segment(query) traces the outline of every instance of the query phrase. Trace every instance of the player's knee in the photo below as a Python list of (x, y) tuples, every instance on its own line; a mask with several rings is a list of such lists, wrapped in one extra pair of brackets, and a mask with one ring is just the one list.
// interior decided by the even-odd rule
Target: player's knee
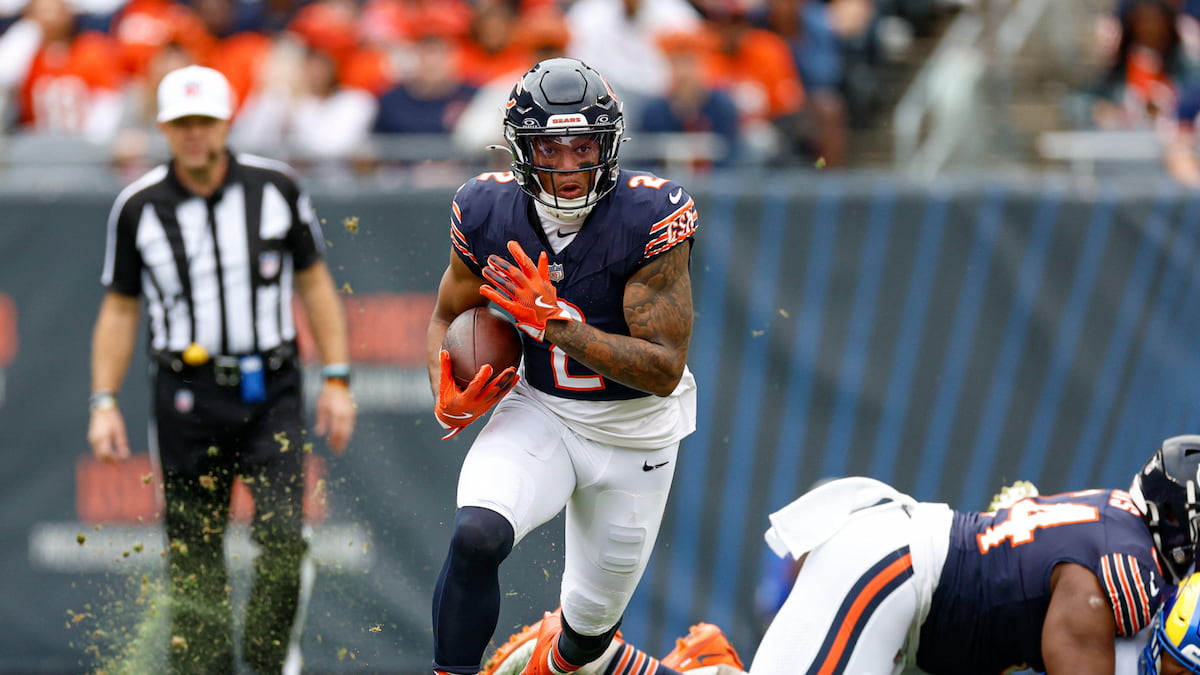
[(610, 525), (598, 554), (598, 564), (604, 571), (616, 574), (630, 574), (637, 573), (642, 568), (644, 561), (644, 548), (647, 534), (645, 528)]
[(451, 545), (456, 557), (460, 556), (465, 560), (481, 563), (499, 564), (511, 552), (514, 542), (514, 531), (508, 520), (496, 512), (480, 507), (462, 507), (456, 514), (454, 531)]

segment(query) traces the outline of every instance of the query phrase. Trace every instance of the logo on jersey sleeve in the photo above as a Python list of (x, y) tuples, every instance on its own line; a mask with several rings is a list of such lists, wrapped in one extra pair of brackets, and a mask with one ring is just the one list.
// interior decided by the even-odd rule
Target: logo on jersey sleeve
[(651, 239), (646, 245), (644, 251), (644, 258), (648, 259), (656, 256), (691, 238), (697, 229), (698, 217), (693, 200), (689, 198), (682, 207), (651, 227), (650, 231)]

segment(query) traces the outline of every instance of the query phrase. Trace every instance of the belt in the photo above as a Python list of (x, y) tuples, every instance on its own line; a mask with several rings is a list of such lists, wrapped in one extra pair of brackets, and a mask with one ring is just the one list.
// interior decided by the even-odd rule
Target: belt
[[(187, 364), (183, 359), (182, 352), (165, 350), (151, 350), (151, 356), (159, 365), (176, 373), (201, 371), (211, 368), (217, 384), (234, 386), (241, 380), (240, 359), (254, 354), (224, 355), (213, 355), (205, 362), (195, 366)], [(257, 354), (262, 358), (262, 366), (265, 370), (276, 371), (291, 363), (297, 353), (294, 342), (286, 342), (277, 347)]]

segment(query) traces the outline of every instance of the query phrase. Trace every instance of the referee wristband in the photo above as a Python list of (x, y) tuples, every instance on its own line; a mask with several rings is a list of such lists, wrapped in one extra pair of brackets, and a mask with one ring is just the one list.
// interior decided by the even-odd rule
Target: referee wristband
[(334, 383), (343, 385), (348, 387), (350, 382), (350, 366), (347, 364), (331, 364), (327, 365), (322, 368), (322, 378), (328, 383)]
[(92, 392), (89, 396), (88, 402), (89, 412), (94, 412), (98, 410), (104, 410), (117, 407), (117, 400), (114, 392), (110, 390), (97, 390)]

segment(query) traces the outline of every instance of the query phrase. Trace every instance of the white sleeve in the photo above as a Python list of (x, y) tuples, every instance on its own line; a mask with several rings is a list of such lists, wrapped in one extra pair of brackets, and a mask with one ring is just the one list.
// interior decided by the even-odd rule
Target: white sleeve
[(28, 19), (22, 19), (11, 26), (0, 37), (0, 93), (17, 87), (25, 80), (32, 62), (42, 43), (43, 35), (40, 25)]
[(473, 157), (485, 154), (488, 144), (504, 144), (503, 131), (504, 107), (509, 93), (518, 76), (514, 74), (512, 78), (500, 78), (488, 83), (477, 91), (459, 117), (452, 132), (452, 140), (455, 147), (461, 152)]
[(108, 145), (114, 141), (125, 112), (126, 98), (120, 90), (101, 90), (93, 95), (89, 104), (83, 130), (84, 138), (95, 145)]
[(1115, 673), (1139, 673), (1139, 660), (1142, 652), (1150, 638), (1153, 622), (1131, 637), (1117, 637), (1115, 641)]

